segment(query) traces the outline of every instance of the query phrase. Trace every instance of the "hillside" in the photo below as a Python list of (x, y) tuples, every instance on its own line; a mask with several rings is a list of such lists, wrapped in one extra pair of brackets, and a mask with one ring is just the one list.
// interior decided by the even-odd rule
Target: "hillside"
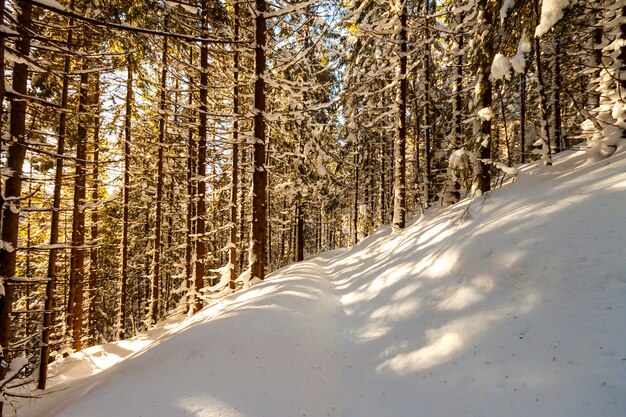
[(187, 320), (160, 328), (155, 340), (133, 353), (142, 338), (92, 351), (129, 358), (96, 375), (78, 379), (81, 373), (92, 373), (89, 355), (76, 362), (81, 371), (59, 380), (52, 393), (31, 404), (21, 404), (20, 417), (174, 416), (275, 417), (490, 416), (495, 417), (626, 416), (626, 165), (626, 152), (588, 165), (582, 152), (563, 154), (549, 170), (525, 165), (515, 182), (471, 202), (465, 201), (448, 209), (430, 211), (400, 233), (385, 227), (350, 250), (328, 253), (277, 271), (265, 282), (225, 298)]

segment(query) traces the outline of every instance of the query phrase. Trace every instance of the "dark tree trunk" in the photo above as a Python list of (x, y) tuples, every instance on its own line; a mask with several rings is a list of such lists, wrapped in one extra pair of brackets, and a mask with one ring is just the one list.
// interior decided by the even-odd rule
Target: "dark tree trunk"
[[(40, 352), (40, 362), (38, 382), (38, 389), (45, 390), (46, 386), (50, 347), (49, 342), (53, 318), (54, 300), (54, 289), (57, 277), (57, 260), (58, 250), (53, 247), (58, 243), (60, 214), (61, 193), (62, 189), (66, 130), (66, 112), (68, 105), (69, 76), (71, 61), (69, 53), (64, 59), (64, 70), (62, 84), (59, 120), (58, 128), (57, 157), (55, 163), (55, 179), (53, 193), (53, 199), (50, 229), (50, 243), (52, 247), (49, 252), (47, 271), (46, 295), (44, 309), (42, 332), (42, 344)], [(69, 45), (73, 43), (73, 18), (68, 21), (67, 41)], [(70, 9), (74, 8), (74, 0), (70, 4)]]
[[(85, 241), (85, 214), (84, 207), (86, 196), (86, 158), (87, 136), (86, 110), (88, 99), (89, 74), (85, 72), (80, 78), (78, 116), (77, 145), (75, 167), (75, 177), (72, 220), (72, 240), (68, 300), (68, 309), (67, 324), (72, 336), (72, 346), (75, 351), (80, 351), (82, 347), (83, 312), (85, 271), (84, 266), (85, 251), (84, 247)], [(81, 67), (84, 71), (88, 69), (86, 59)]]
[(424, 141), (425, 149), (424, 166), (425, 172), (424, 191), (426, 207), (430, 205), (432, 192), (432, 153), (431, 149), (432, 145), (432, 129), (431, 106), (431, 95), (430, 91), (432, 75), (430, 70), (431, 60), (431, 47), (429, 39), (431, 35), (428, 16), (430, 13), (430, 0), (424, 0), (425, 27), (425, 34), (424, 36), (427, 41), (424, 46), (425, 47), (423, 60), (424, 66), (424, 110), (425, 134)]
[(352, 227), (352, 234), (353, 232), (352, 240), (352, 244), (355, 245), (358, 243), (358, 214), (359, 192), (359, 154), (358, 145), (356, 145), (356, 151), (354, 157), (355, 174), (354, 175), (354, 193)]
[(525, 134), (526, 118), (526, 88), (527, 90), (526, 72), (522, 73), (524, 74), (520, 74), (520, 163), (525, 163), (525, 158), (526, 138)]
[[(494, 56), (494, 35), (492, 26), (493, 18), (493, 12), (491, 4), (486, 0), (479, 0), (479, 6), (483, 12), (483, 20), (487, 26), (484, 31), (490, 31), (491, 34), (487, 35), (480, 45), (478, 68), (478, 78), (477, 101), (476, 106), (478, 110), (486, 108), (491, 108), (493, 103), (492, 92), (492, 83), (490, 79), (491, 66)], [(491, 156), (492, 134), (492, 120), (480, 119), (480, 136), (478, 140), (478, 154), (479, 160), (476, 167), (475, 174), (475, 183), (474, 188), (483, 193), (491, 190), (491, 179), (490, 166), (486, 161), (490, 160)]]
[[(208, 85), (208, 47), (205, 41), (201, 43), (200, 63), (200, 97), (198, 143), (197, 164), (198, 169), (196, 227), (197, 226), (195, 279), (194, 283), (195, 295), (193, 309), (194, 313), (203, 308), (203, 302), (199, 295), (204, 286), (205, 263), (206, 251), (205, 241), (206, 215), (206, 163), (207, 137)], [(203, 35), (207, 33), (208, 27), (208, 23), (209, 5), (207, 0), (202, 0), (202, 23)]]
[(302, 203), (297, 203), (296, 208), (296, 262), (303, 261), (304, 259), (304, 219), (302, 207)]
[(128, 273), (128, 251), (129, 241), (128, 237), (129, 231), (129, 204), (130, 182), (130, 159), (132, 136), (132, 116), (133, 94), (133, 65), (132, 58), (128, 54), (127, 59), (126, 97), (125, 108), (124, 147), (124, 167), (123, 190), (123, 206), (122, 237), (121, 278), (121, 282), (119, 314), (119, 339), (124, 339), (126, 335), (127, 301)]
[(264, 15), (266, 8), (266, 0), (256, 0), (255, 37), (255, 69), (254, 98), (254, 140), (252, 160), (252, 203), (249, 260), (252, 278), (265, 279), (265, 248), (267, 223), (266, 210), (266, 195), (267, 173), (264, 165), (266, 157), (265, 118), (264, 114), (266, 106), (265, 87), (265, 80), (264, 80), (266, 64), (265, 50), (266, 44), (266, 20)]
[[(12, 175), (6, 180), (4, 192), (4, 199), (1, 211), (2, 219), (1, 240), (10, 244), (14, 250), (0, 249), (0, 277), (4, 278), (4, 296), (0, 298), (0, 344), (4, 361), (10, 362), (11, 357), (7, 350), (11, 339), (11, 317), (13, 298), (13, 288), (7, 281), (15, 275), (16, 265), (16, 254), (19, 218), (19, 210), (10, 210), (10, 204), (19, 208), (22, 182), (21, 176), (26, 149), (24, 145), (25, 139), (26, 101), (13, 96), (10, 101), (11, 109), (9, 124), (9, 132), (13, 141), (9, 148), (7, 158), (7, 167), (12, 171)], [(29, 3), (20, 3), (20, 12), (18, 16), (18, 28), (20, 37), (17, 43), (17, 50), (20, 56), (29, 56), (30, 42), (29, 32), (31, 23), (32, 7)], [(12, 89), (19, 94), (26, 94), (29, 73), (27, 64), (15, 63), (13, 67), (12, 80)], [(0, 380), (4, 377), (7, 368), (0, 366)]]
[(553, 103), (553, 108), (552, 108), (554, 116), (553, 123), (553, 139), (554, 143), (552, 147), (555, 152), (560, 152), (564, 149), (562, 137), (561, 101), (562, 78), (561, 69), (561, 42), (558, 36), (555, 36), (554, 41), (554, 55), (553, 78), (553, 82), (552, 89), (553, 95), (552, 99)]
[[(194, 281), (192, 278), (194, 264), (192, 263), (194, 244), (192, 237), (194, 233), (194, 220), (196, 213), (196, 203), (195, 199), (196, 193), (196, 181), (194, 180), (196, 169), (195, 159), (196, 157), (196, 146), (194, 138), (194, 128), (190, 127), (188, 133), (187, 179), (187, 199), (186, 237), (185, 256), (185, 267), (187, 283), (187, 289), (190, 290), (194, 285)], [(188, 81), (190, 92), (189, 90), (188, 104), (191, 109), (193, 102), (192, 87), (194, 83), (193, 77), (190, 76)], [(192, 127), (196, 121), (192, 111), (190, 111), (189, 123)], [(189, 56), (190, 54), (190, 61), (189, 65), (193, 67), (193, 51), (190, 47)], [(190, 307), (196, 301), (188, 298), (187, 301)]]
[[(231, 179), (230, 202), (230, 227), (228, 245), (228, 250), (229, 280), (231, 289), (235, 289), (237, 253), (237, 208), (238, 186), (238, 174), (239, 168), (238, 164), (239, 152), (239, 83), (239, 53), (236, 49), (233, 60), (233, 76), (234, 80), (233, 95), (233, 135), (232, 156)], [(235, 1), (234, 8), (234, 40), (236, 43), (239, 39), (239, 3)]]
[[(538, 136), (542, 149), (542, 159), (546, 165), (552, 165), (552, 150), (550, 144), (551, 144), (548, 126), (549, 115), (548, 114), (548, 106), (544, 81), (541, 54), (541, 43), (539, 37), (535, 37), (535, 65), (537, 84), (537, 90), (539, 101), (539, 117), (540, 115)], [(535, 0), (534, 3), (536, 20), (538, 25), (539, 19), (539, 0)]]
[[(89, 282), (89, 289), (88, 293), (89, 297), (88, 318), (88, 345), (95, 345), (95, 313), (96, 309), (95, 294), (98, 290), (99, 267), (98, 246), (97, 248), (98, 234), (98, 223), (99, 219), (97, 206), (92, 208), (91, 215), (91, 236), (90, 263)], [(95, 113), (93, 120), (93, 127), (94, 131), (93, 138), (93, 159), (92, 182), (92, 201), (95, 205), (99, 200), (99, 182), (100, 122), (99, 112), (100, 90), (100, 74), (97, 74), (97, 78), (95, 84), (95, 93), (92, 102), (92, 109)]]
[[(160, 86), (160, 102), (159, 107), (160, 111), (159, 126), (158, 151), (157, 170), (157, 187), (155, 217), (155, 231), (153, 268), (151, 280), (150, 311), (150, 320), (151, 324), (155, 324), (158, 320), (159, 316), (160, 294), (161, 257), (162, 247), (161, 237), (162, 233), (162, 211), (164, 180), (163, 176), (164, 160), (164, 144), (166, 140), (166, 93), (167, 71), (168, 37), (163, 37), (163, 45), (162, 64)], [(167, 28), (167, 16), (163, 27)]]

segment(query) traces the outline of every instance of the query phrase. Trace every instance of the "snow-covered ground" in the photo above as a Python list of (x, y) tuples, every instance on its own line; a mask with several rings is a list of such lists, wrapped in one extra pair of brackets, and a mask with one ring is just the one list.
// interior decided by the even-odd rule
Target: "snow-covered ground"
[[(163, 325), (150, 334), (125, 342), (91, 348), (54, 382), (52, 393), (35, 402), (20, 404), (19, 415), (26, 417), (144, 416), (149, 417), (301, 417), (466, 416), (625, 417), (626, 409), (626, 152), (593, 164), (586, 164), (583, 152), (563, 154), (550, 169), (523, 166), (515, 182), (478, 199), (426, 214), (401, 233), (385, 227), (350, 250), (325, 254), (278, 271), (265, 282), (225, 298), (185, 321)], [(90, 375), (114, 362), (121, 362), (95, 375)]]

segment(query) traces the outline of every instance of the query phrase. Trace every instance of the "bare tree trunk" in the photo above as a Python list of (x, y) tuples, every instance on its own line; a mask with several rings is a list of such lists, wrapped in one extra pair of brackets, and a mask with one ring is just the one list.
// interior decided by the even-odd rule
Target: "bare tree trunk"
[[(192, 237), (194, 233), (194, 221), (196, 210), (196, 203), (195, 199), (196, 193), (196, 183), (194, 179), (196, 170), (195, 162), (196, 152), (196, 146), (194, 138), (194, 128), (190, 127), (188, 132), (187, 180), (187, 207), (186, 230), (185, 261), (186, 282), (188, 294), (186, 294), (188, 306), (193, 310), (192, 304), (196, 301), (189, 298), (190, 290), (194, 285), (192, 277), (193, 271), (193, 264), (192, 260), (193, 256), (194, 243)], [(193, 106), (193, 90), (194, 80), (190, 75), (188, 82), (189, 88), (188, 104), (190, 109)], [(193, 126), (196, 121), (192, 111), (190, 110), (188, 123)], [(193, 51), (191, 46), (189, 52), (190, 59), (189, 66), (193, 66)]]
[(358, 243), (358, 219), (359, 187), (359, 155), (358, 144), (354, 146), (356, 149), (354, 157), (355, 174), (354, 181), (354, 194), (352, 226), (352, 244), (355, 245)]
[(525, 163), (525, 158), (526, 138), (525, 134), (526, 118), (526, 91), (527, 87), (526, 74), (526, 70), (524, 70), (524, 74), (520, 74), (520, 140), (520, 163)]
[[(55, 179), (53, 193), (53, 199), (50, 229), (50, 248), (47, 269), (47, 280), (45, 292), (46, 296), (45, 300), (42, 331), (42, 344), (40, 352), (40, 362), (38, 382), (38, 389), (45, 390), (46, 386), (50, 347), (49, 342), (53, 318), (54, 300), (54, 289), (57, 277), (57, 260), (58, 250), (53, 247), (58, 243), (61, 194), (62, 189), (66, 131), (66, 111), (68, 107), (69, 74), (71, 62), (71, 58), (68, 53), (64, 59), (64, 71), (63, 75), (58, 129), (57, 156), (55, 163)], [(73, 18), (68, 21), (67, 40), (68, 45), (73, 44)], [(74, 0), (70, 4), (70, 10), (74, 9)]]
[(553, 73), (552, 98), (553, 104), (552, 108), (554, 117), (553, 122), (553, 141), (554, 143), (552, 147), (555, 152), (561, 152), (564, 148), (562, 140), (561, 99), (562, 79), (561, 68), (561, 42), (558, 36), (555, 36), (553, 40), (554, 44), (554, 58)]
[[(494, 56), (494, 38), (495, 34), (492, 27), (493, 17), (492, 5), (486, 0), (479, 0), (479, 6), (483, 15), (483, 23), (481, 26), (483, 33), (488, 31), (491, 33), (486, 35), (480, 46), (481, 49), (479, 58), (478, 71), (477, 101), (476, 106), (479, 110), (487, 108), (491, 109), (493, 103), (492, 92), (492, 83), (490, 79), (491, 66)], [(487, 162), (491, 157), (492, 133), (492, 123), (491, 118), (485, 117), (480, 119), (478, 146), (478, 154), (479, 160), (475, 168), (475, 180), (474, 189), (483, 193), (491, 190), (491, 179), (490, 166)]]
[[(88, 293), (89, 297), (88, 318), (88, 346), (95, 343), (95, 312), (96, 308), (95, 301), (95, 296), (98, 286), (99, 267), (98, 263), (99, 261), (97, 243), (99, 230), (98, 229), (98, 223), (99, 219), (97, 207), (93, 207), (91, 213), (91, 233), (90, 237), (91, 241), (90, 258), (89, 289)], [(95, 205), (99, 200), (99, 158), (100, 146), (99, 142), (100, 124), (99, 110), (100, 92), (100, 75), (98, 72), (95, 84), (95, 93), (92, 102), (93, 105), (91, 111), (95, 112), (93, 119), (93, 127), (94, 131), (93, 138), (93, 159), (92, 182), (92, 201)]]
[[(10, 208), (19, 208), (22, 182), (21, 176), (26, 149), (24, 145), (25, 140), (26, 102), (18, 97), (11, 97), (10, 102), (11, 107), (9, 132), (13, 141), (9, 148), (7, 158), (7, 167), (13, 174), (6, 180), (3, 204), (1, 208), (2, 221), (1, 240), (5, 242), (4, 248), (0, 249), (0, 275), (4, 280), (4, 296), (0, 296), (0, 349), (1, 359), (9, 364), (11, 358), (8, 349), (11, 338), (11, 317), (13, 298), (13, 287), (7, 282), (15, 275), (16, 265), (16, 254), (19, 219), (19, 210), (14, 210)], [(18, 18), (18, 30), (21, 38), (17, 41), (16, 48), (20, 56), (28, 56), (30, 49), (30, 31), (32, 12), (32, 6), (28, 3), (20, 3)], [(15, 63), (13, 67), (12, 80), (12, 89), (19, 94), (26, 94), (29, 73), (27, 63)], [(0, 366), (0, 380), (5, 376), (7, 368), (5, 366)]]
[(246, 150), (243, 146), (240, 153), (241, 155), (241, 188), (239, 204), (239, 241), (240, 245), (239, 260), (239, 267), (241, 271), (244, 269), (245, 262), (244, 258), (245, 254), (244, 246), (246, 226), (245, 215), (245, 205), (246, 197), (244, 189), (246, 182), (245, 174), (246, 170), (245, 168), (246, 158)]
[[(200, 297), (200, 293), (204, 286), (205, 262), (206, 251), (205, 240), (206, 216), (206, 173), (207, 127), (208, 93), (207, 89), (208, 83), (208, 48), (206, 42), (202, 42), (201, 46), (200, 63), (200, 97), (198, 143), (197, 163), (198, 175), (197, 191), (196, 220), (197, 233), (196, 244), (196, 271), (194, 284), (195, 292), (195, 296), (193, 310), (194, 313), (202, 309), (203, 303)], [(202, 22), (203, 36), (208, 31), (208, 0), (203, 0), (201, 4), (202, 6)]]
[(131, 56), (127, 55), (127, 68), (126, 91), (124, 139), (124, 165), (123, 188), (123, 212), (122, 227), (121, 258), (121, 282), (120, 295), (119, 318), (119, 331), (118, 338), (122, 340), (126, 337), (127, 299), (128, 275), (128, 251), (129, 241), (128, 237), (129, 227), (129, 204), (130, 182), (130, 159), (132, 135), (132, 116), (133, 94), (133, 64)]
[[(68, 309), (67, 324), (72, 336), (72, 346), (75, 351), (80, 351), (82, 347), (83, 309), (85, 272), (84, 265), (85, 251), (84, 247), (85, 241), (85, 216), (84, 205), (86, 197), (86, 151), (87, 141), (86, 110), (88, 98), (89, 73), (83, 72), (80, 77), (78, 117), (77, 145), (75, 167), (75, 177), (72, 222), (72, 241), (68, 301)], [(87, 62), (84, 58), (82, 67), (85, 72), (88, 67)]]
[(386, 213), (386, 203), (387, 205), (386, 192), (386, 153), (385, 151), (386, 147), (384, 141), (384, 136), (381, 135), (380, 150), (380, 182), (379, 186), (380, 202), (379, 214), (380, 216), (379, 220), (381, 224), (385, 224), (387, 216)]
[[(552, 165), (552, 150), (550, 144), (550, 138), (548, 126), (548, 107), (543, 74), (541, 54), (541, 45), (539, 37), (535, 37), (535, 61), (537, 85), (537, 90), (539, 101), (539, 114), (540, 118), (539, 122), (538, 141), (535, 143), (541, 146), (542, 159), (546, 165)], [(539, 19), (539, 0), (535, 0), (534, 3), (536, 20), (538, 25)]]
[(296, 262), (303, 261), (304, 259), (304, 220), (303, 216), (302, 203), (298, 202), (296, 205)]
[(429, 40), (431, 36), (428, 17), (430, 13), (431, 0), (424, 0), (425, 27), (425, 34), (424, 36), (426, 40), (424, 54), (424, 107), (425, 129), (425, 156), (424, 160), (425, 176), (425, 200), (426, 206), (429, 206), (433, 195), (432, 166), (432, 129), (431, 106), (431, 79), (432, 77), (430, 69), (431, 61), (431, 45)]
[[(155, 217), (154, 259), (153, 264), (150, 301), (150, 320), (151, 324), (155, 324), (158, 320), (159, 316), (160, 295), (159, 293), (161, 269), (162, 235), (162, 211), (164, 180), (163, 178), (164, 156), (163, 150), (166, 137), (166, 93), (167, 71), (168, 37), (163, 37), (162, 67), (160, 85), (160, 103), (159, 107), (160, 111), (159, 126), (158, 151), (157, 172), (157, 187)], [(167, 28), (167, 15), (165, 19), (164, 27)]]
[[(463, 116), (463, 72), (464, 54), (463, 50), (464, 46), (464, 37), (462, 33), (457, 34), (457, 47), (456, 66), (454, 86), (454, 93), (453, 128), (452, 127), (454, 141), (451, 147), (454, 150), (460, 150), (463, 145), (463, 128), (462, 124)], [(461, 200), (461, 184), (457, 175), (459, 170), (449, 169), (450, 182), (449, 180), (450, 189), (447, 194), (445, 204), (454, 204)], [(464, 19), (464, 14), (461, 14), (459, 18), (462, 23)]]
[[(233, 76), (234, 80), (233, 95), (233, 135), (232, 156), (231, 179), (230, 208), (230, 230), (228, 244), (229, 285), (231, 289), (235, 289), (237, 253), (237, 208), (238, 186), (238, 174), (239, 168), (238, 164), (239, 152), (239, 85), (239, 51), (236, 49), (233, 60)], [(238, 43), (239, 37), (239, 2), (235, 0), (234, 7), (234, 41)]]
[(266, 20), (264, 15), (266, 8), (266, 0), (256, 0), (255, 33), (255, 69), (254, 98), (254, 139), (252, 163), (252, 192), (250, 244), (249, 255), (249, 261), (251, 272), (251, 278), (265, 279), (265, 249), (267, 221), (266, 212), (266, 195), (267, 173), (264, 165), (266, 157), (265, 118), (264, 114), (266, 106), (265, 87), (265, 77), (266, 59), (265, 55), (266, 39)]
[(400, 87), (398, 97), (398, 127), (394, 150), (395, 161), (394, 180), (394, 207), (393, 226), (399, 229), (404, 229), (406, 222), (406, 121), (407, 87), (407, 28), (406, 30), (407, 19), (406, 2), (403, 2), (400, 17), (400, 66), (399, 70), (400, 82)]

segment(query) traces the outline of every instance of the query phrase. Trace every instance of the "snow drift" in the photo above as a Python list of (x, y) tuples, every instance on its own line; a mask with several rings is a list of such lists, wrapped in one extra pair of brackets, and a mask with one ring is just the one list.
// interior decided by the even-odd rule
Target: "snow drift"
[(556, 159), (553, 167), (540, 169), (533, 165), (522, 167), (515, 182), (472, 201), (427, 213), (401, 233), (386, 227), (348, 251), (328, 253), (275, 272), (266, 282), (225, 298), (170, 329), (148, 346), (98, 375), (67, 380), (51, 389), (58, 391), (20, 409), (19, 415), (52, 417), (139, 416), (163, 417), (192, 416), (272, 417), (495, 416), (616, 416), (626, 416), (626, 221), (626, 153), (588, 165), (582, 152), (573, 152)]

